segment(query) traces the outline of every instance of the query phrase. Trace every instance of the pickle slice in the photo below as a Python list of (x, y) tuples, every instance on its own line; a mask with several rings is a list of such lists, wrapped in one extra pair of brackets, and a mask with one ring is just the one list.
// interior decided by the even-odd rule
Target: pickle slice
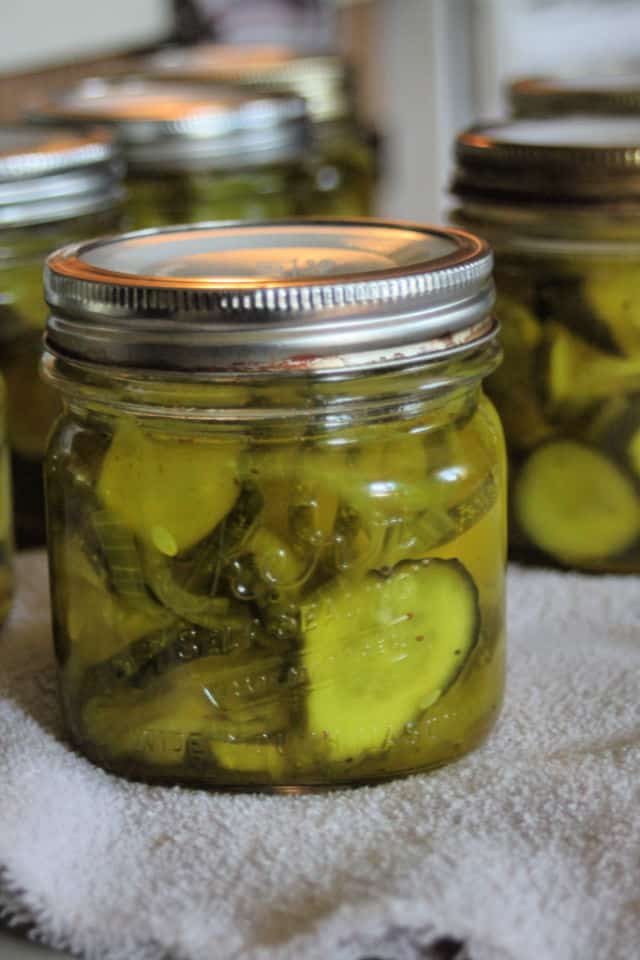
[(632, 467), (637, 477), (640, 478), (640, 425), (634, 433), (629, 442), (628, 449), (628, 456)]
[[(120, 690), (89, 699), (83, 708), (83, 728), (89, 739), (103, 745), (115, 755), (140, 752), (151, 735), (168, 734), (185, 738), (197, 734), (211, 746), (211, 741), (234, 742), (252, 741), (285, 731), (289, 722), (289, 691), (281, 679), (282, 658), (257, 655), (255, 651), (242, 650), (234, 653), (197, 660), (163, 675), (141, 688), (122, 686)], [(165, 756), (147, 757), (153, 762), (165, 763)]]
[(618, 351), (630, 355), (635, 354), (640, 347), (640, 280), (636, 261), (632, 259), (625, 261), (619, 259), (615, 262), (603, 260), (589, 264), (585, 267), (584, 294), (594, 313), (600, 318), (601, 324), (607, 328)]
[(267, 778), (277, 780), (284, 775), (287, 764), (284, 750), (269, 740), (252, 742), (228, 742), (216, 741), (211, 747), (213, 755), (217, 763), (226, 770), (235, 773), (254, 773), (263, 775)]
[(535, 451), (525, 464), (516, 480), (514, 502), (516, 518), (523, 531), (537, 547), (567, 564), (616, 555), (626, 550), (640, 534), (640, 501), (630, 480), (607, 456), (581, 443), (564, 440), (546, 443)]
[(582, 413), (593, 401), (606, 399), (613, 394), (640, 388), (640, 358), (615, 357), (601, 352), (558, 325), (550, 325), (538, 359), (540, 368), (544, 370), (545, 411), (549, 416), (561, 418)]
[(130, 419), (123, 419), (117, 426), (113, 439), (104, 459), (98, 483), (98, 493), (106, 507), (146, 543), (168, 556), (174, 556), (200, 540), (216, 526), (233, 506), (240, 489), (237, 479), (237, 461), (240, 447), (236, 444), (193, 442), (190, 438), (180, 439), (170, 438), (145, 431)]
[(494, 400), (500, 410), (505, 431), (511, 444), (518, 449), (529, 449), (550, 435), (553, 431), (544, 414), (536, 386), (536, 354), (543, 335), (542, 328), (532, 310), (514, 296), (506, 295), (498, 283), (499, 294), (495, 312), (501, 326), (501, 335), (506, 360), (487, 379), (487, 392)]
[(303, 608), (303, 663), (308, 676), (307, 722), (310, 735), (324, 745), (328, 761), (343, 761), (386, 749), (407, 723), (434, 704), (453, 683), (478, 639), (480, 620), (477, 588), (463, 565), (458, 560), (432, 560), (399, 565), (388, 578), (345, 579), (334, 587), (325, 589), (319, 599)]
[(603, 313), (600, 301), (601, 283), (600, 279), (593, 285), (591, 271), (596, 269), (596, 265), (580, 264), (576, 266), (577, 273), (567, 273), (563, 275), (546, 276), (542, 271), (539, 277), (536, 302), (537, 312), (545, 322), (561, 324), (595, 348), (609, 354), (619, 354), (620, 350), (613, 332), (607, 324), (607, 310)]

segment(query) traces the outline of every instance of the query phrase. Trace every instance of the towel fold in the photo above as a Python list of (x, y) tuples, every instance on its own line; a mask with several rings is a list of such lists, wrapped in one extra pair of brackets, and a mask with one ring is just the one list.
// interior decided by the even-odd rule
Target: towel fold
[(28, 921), (45, 942), (104, 960), (359, 960), (630, 960), (640, 956), (640, 588), (635, 578), (593, 577), (512, 568), (509, 575), (509, 678), (507, 704), (497, 730), (483, 749), (447, 769), (375, 787), (308, 796), (234, 795), (132, 784), (102, 772), (74, 752), (65, 739), (56, 700), (44, 557), (36, 553), (19, 558), (20, 591), (10, 623), (0, 639), (0, 907), (15, 920)]

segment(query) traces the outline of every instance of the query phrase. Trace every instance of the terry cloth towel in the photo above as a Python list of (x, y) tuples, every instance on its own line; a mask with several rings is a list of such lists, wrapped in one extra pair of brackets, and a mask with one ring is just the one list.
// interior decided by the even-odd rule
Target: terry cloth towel
[(640, 957), (640, 589), (637, 579), (587, 576), (511, 569), (509, 586), (510, 671), (507, 704), (497, 731), (482, 750), (438, 772), (370, 788), (307, 796), (233, 795), (131, 784), (102, 772), (74, 752), (64, 738), (55, 697), (44, 558), (39, 553), (19, 559), (20, 590), (13, 616), (0, 644), (0, 902), (10, 917), (31, 923), (42, 940), (92, 957), (113, 960), (416, 960), (633, 960)]

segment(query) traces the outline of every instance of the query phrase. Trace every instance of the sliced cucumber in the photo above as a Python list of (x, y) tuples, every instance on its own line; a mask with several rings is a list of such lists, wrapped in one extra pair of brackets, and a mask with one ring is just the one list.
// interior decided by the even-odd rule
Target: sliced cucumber
[(640, 425), (638, 427), (631, 437), (628, 446), (628, 456), (631, 466), (635, 473), (636, 477), (640, 478)]
[(256, 656), (256, 651), (244, 651), (197, 660), (162, 675), (141, 689), (127, 688), (88, 700), (83, 711), (83, 725), (90, 740), (104, 746), (114, 754), (133, 753), (141, 750), (145, 737), (150, 734), (199, 735), (206, 740), (217, 739), (230, 742), (252, 741), (286, 730), (289, 723), (288, 688), (280, 679), (282, 662), (281, 657)]
[(606, 399), (616, 393), (640, 389), (640, 358), (615, 357), (605, 354), (556, 324), (550, 324), (538, 358), (539, 366), (542, 371), (543, 391), (545, 395), (544, 410), (550, 418), (579, 415), (594, 401)]
[(515, 480), (514, 503), (516, 519), (523, 531), (536, 546), (561, 561), (569, 564), (617, 555), (629, 547), (640, 534), (640, 501), (631, 482), (620, 468), (605, 455), (583, 444), (569, 440), (559, 440), (542, 445), (530, 457)]
[(637, 260), (624, 260), (618, 257), (615, 261), (599, 260), (584, 266), (584, 293), (586, 300), (607, 330), (618, 352), (635, 356), (640, 348), (640, 270)]
[(636, 477), (640, 478), (640, 462), (638, 458), (640, 450), (633, 445), (639, 441), (635, 438), (640, 437), (640, 394), (618, 394), (596, 406), (581, 432), (585, 439), (592, 445), (606, 453), (626, 467), (630, 467)]
[(174, 556), (201, 539), (214, 528), (231, 509), (239, 493), (237, 460), (240, 450), (238, 444), (197, 442), (189, 438), (179, 439), (160, 436), (145, 430), (128, 418), (120, 421), (104, 459), (98, 483), (98, 493), (104, 504), (117, 518), (146, 543), (168, 556)]
[[(621, 350), (614, 333), (607, 321), (608, 312), (603, 310), (599, 295), (602, 291), (599, 278), (594, 285), (593, 281), (597, 267), (588, 263), (579, 262), (576, 268), (578, 272), (556, 273), (551, 276), (541, 273), (537, 288), (536, 311), (544, 322), (561, 324), (583, 340), (595, 348), (609, 354), (620, 354)], [(567, 269), (572, 271), (570, 264)]]
[(70, 671), (79, 681), (84, 671), (93, 669), (103, 662), (124, 655), (130, 646), (150, 635), (162, 634), (175, 619), (171, 613), (162, 607), (147, 600), (144, 604), (130, 603), (112, 592), (104, 574), (98, 571), (89, 557), (79, 537), (71, 535), (64, 538), (58, 547), (56, 563), (56, 583), (61, 601), (57, 606), (56, 618), (64, 628), (61, 632), (65, 638), (65, 644), (73, 654), (68, 662)]
[(542, 327), (533, 313), (528, 307), (513, 296), (506, 295), (498, 286), (499, 293), (495, 311), (501, 325), (501, 336), (505, 359), (487, 380), (487, 392), (498, 406), (509, 442), (517, 449), (531, 449), (554, 431), (544, 415), (536, 386), (535, 357), (543, 335)]
[(434, 560), (401, 565), (386, 579), (373, 576), (358, 579), (344, 578), (303, 608), (302, 625), (304, 648), (301, 656), (308, 676), (307, 721), (309, 735), (324, 744), (328, 761), (342, 761), (385, 749), (403, 729), (404, 725), (434, 704), (455, 680), (477, 640), (480, 621), (477, 588), (462, 564), (454, 560)]
[(286, 769), (287, 759), (284, 750), (272, 742), (268, 740), (262, 742), (240, 742), (236, 743), (217, 741), (211, 743), (211, 750), (216, 762), (227, 771), (241, 773), (256, 773), (276, 780), (282, 777)]

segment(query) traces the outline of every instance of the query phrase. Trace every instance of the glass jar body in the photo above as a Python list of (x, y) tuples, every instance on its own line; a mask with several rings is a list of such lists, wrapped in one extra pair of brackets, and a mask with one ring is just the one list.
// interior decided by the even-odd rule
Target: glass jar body
[(120, 225), (121, 209), (117, 208), (68, 220), (0, 230), (0, 368), (6, 380), (8, 429), (14, 494), (15, 534), (18, 547), (34, 547), (46, 543), (42, 467), (48, 433), (59, 411), (58, 396), (41, 380), (38, 369), (42, 351), (42, 336), (47, 316), (42, 287), (43, 264), (48, 253), (58, 246), (117, 229)]
[[(503, 688), (504, 458), (500, 421), (477, 383), (423, 399), (424, 370), (400, 382), (396, 378), (359, 379), (357, 404), (348, 385), (305, 382), (238, 385), (113, 385), (118, 404), (70, 391), (50, 442), (46, 473), (55, 640), (66, 719), (75, 742), (96, 763), (132, 778), (233, 788), (300, 789), (367, 782), (434, 767), (460, 756), (483, 740), (497, 717)], [(380, 388), (392, 391), (380, 403)]]
[(640, 572), (640, 274), (640, 231), (636, 212), (628, 208), (510, 208), (477, 203), (455, 213), (454, 221), (484, 235), (494, 246), (498, 317), (501, 323), (505, 362), (487, 381), (487, 389), (503, 419), (510, 461), (510, 542), (515, 559), (602, 572)]
[(166, 172), (130, 172), (127, 181), (126, 227), (130, 230), (144, 229), (177, 223), (190, 223), (220, 220), (271, 220), (299, 214), (310, 189), (310, 179), (301, 162), (252, 167), (240, 165), (226, 169)]
[(0, 625), (4, 622), (10, 610), (14, 589), (13, 558), (13, 526), (12, 499), (9, 452), (7, 440), (6, 419), (6, 386), (3, 378), (0, 373)]
[(372, 216), (375, 211), (375, 197), (378, 160), (370, 138), (354, 123), (345, 121), (317, 122), (314, 127), (314, 146), (309, 158), (308, 165), (312, 188), (303, 213), (315, 216), (360, 217)]

